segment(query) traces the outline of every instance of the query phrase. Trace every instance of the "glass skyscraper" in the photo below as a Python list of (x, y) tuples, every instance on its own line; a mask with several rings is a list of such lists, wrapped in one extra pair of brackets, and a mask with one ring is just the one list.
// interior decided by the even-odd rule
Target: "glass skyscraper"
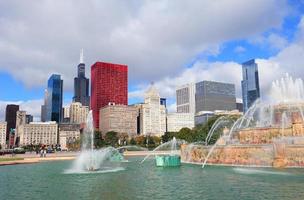
[(241, 83), (242, 87), (243, 108), (243, 111), (246, 112), (250, 107), (260, 96), (259, 78), (258, 73), (258, 65), (256, 64), (254, 59), (252, 59), (242, 64), (242, 69), (243, 79)]
[(85, 77), (85, 65), (83, 59), (83, 51), (81, 51), (80, 58), (80, 63), (78, 66), (78, 73), (77, 77), (74, 78), (74, 94), (73, 101), (75, 102), (79, 102), (83, 105), (85, 106), (89, 106), (90, 105), (89, 88), (89, 79)]
[(62, 80), (60, 75), (54, 74), (49, 78), (48, 82), (47, 93), (47, 98), (45, 108), (45, 121), (56, 121), (57, 123), (61, 122), (62, 116), (62, 110), (63, 90), (63, 80)]

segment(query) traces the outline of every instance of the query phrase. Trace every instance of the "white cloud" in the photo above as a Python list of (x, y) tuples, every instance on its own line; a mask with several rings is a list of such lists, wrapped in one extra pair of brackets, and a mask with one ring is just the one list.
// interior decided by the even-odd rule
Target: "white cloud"
[(37, 121), (41, 120), (40, 119), (41, 111), (41, 105), (43, 104), (43, 100), (41, 99), (35, 99), (37, 100), (19, 101), (0, 101), (0, 121), (4, 121), (5, 119), (5, 113), (6, 105), (9, 104), (13, 104), (20, 105), (20, 110), (23, 110), (27, 112), (27, 114), (30, 114), (34, 116), (34, 120)]
[(236, 48), (235, 46), (234, 52), (238, 54), (245, 52), (247, 50), (242, 46), (237, 46)]
[(129, 64), (130, 80), (142, 81), (161, 80), (165, 77), (178, 75), (183, 68), (183, 64), (189, 62), (194, 56), (203, 52), (210, 54), (218, 53), (219, 45), (225, 41), (258, 35), (271, 28), (279, 28), (287, 11), (286, 0), (259, 0), (243, 1), (239, 0), (205, 1), (185, 1), (181, 0), (171, 1), (100, 1), (90, 0), (86, 1), (76, 0), (55, 1), (51, 0), (33, 1), (21, 1), (0, 1), (0, 52), (1, 58), (0, 69), (9, 72), (17, 79), (22, 81), (29, 87), (46, 85), (46, 81), (51, 73), (59, 73), (63, 75), (65, 89), (71, 90), (78, 62), (79, 49), (84, 47), (87, 66), (98, 60)]
[[(235, 83), (238, 93), (238, 97), (240, 94), (240, 87), (239, 87), (241, 79), (240, 72), (241, 74), (241, 66), (234, 62), (216, 62), (210, 63), (206, 61), (202, 61), (194, 64), (193, 67), (185, 69), (182, 73), (176, 76), (172, 77), (166, 77), (159, 81), (155, 82), (155, 87), (159, 90), (161, 97), (171, 98), (175, 98), (175, 91), (176, 87), (187, 83), (196, 82), (204, 80), (210, 80), (222, 82)], [(143, 98), (144, 91), (148, 88), (148, 85), (141, 85), (139, 90), (134, 91), (129, 93), (129, 97)]]
[[(261, 59), (257, 58), (256, 61), (258, 63), (261, 92), (262, 97), (267, 98), (272, 81), (279, 79), (287, 73), (296, 78), (300, 78), (304, 79), (304, 72), (303, 68), (304, 64), (304, 15), (298, 26), (296, 33), (297, 36), (293, 42), (286, 44), (284, 48), (276, 55), (267, 59)], [(190, 82), (194, 82), (204, 80), (210, 80), (234, 83), (236, 86), (236, 92), (237, 98), (241, 98), (241, 77), (242, 79), (241, 65), (234, 62), (215, 62), (199, 61), (193, 65), (193, 67), (186, 69), (176, 76), (168, 76), (157, 82), (155, 84), (162, 96), (175, 100), (175, 90), (176, 86), (185, 84)], [(141, 86), (141, 89), (133, 92), (134, 96), (141, 97), (147, 86)]]
[(258, 46), (272, 50), (280, 50), (284, 48), (288, 45), (288, 43), (287, 39), (282, 36), (275, 33), (270, 33), (270, 34), (266, 36), (260, 35), (249, 39), (249, 41), (251, 44), (258, 45)]

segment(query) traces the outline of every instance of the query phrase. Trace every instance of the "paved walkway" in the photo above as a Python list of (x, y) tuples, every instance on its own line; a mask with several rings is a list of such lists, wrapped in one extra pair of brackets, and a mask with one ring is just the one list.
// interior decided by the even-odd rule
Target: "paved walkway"
[[(6, 161), (0, 162), (0, 166), (7, 165), (26, 164), (30, 164), (47, 161), (69, 160), (71, 160), (75, 159), (80, 152), (58, 152), (54, 153), (51, 153), (46, 155), (46, 157), (40, 157), (40, 154), (32, 153), (20, 154), (16, 154), (13, 158), (25, 158), (22, 160), (18, 160)], [(132, 156), (138, 156), (157, 155), (161, 155), (168, 154), (172, 151), (154, 151), (156, 152), (148, 151), (125, 151), (123, 155), (127, 157)], [(12, 158), (12, 156), (13, 155), (4, 155), (6, 156), (1, 156), (3, 157)]]

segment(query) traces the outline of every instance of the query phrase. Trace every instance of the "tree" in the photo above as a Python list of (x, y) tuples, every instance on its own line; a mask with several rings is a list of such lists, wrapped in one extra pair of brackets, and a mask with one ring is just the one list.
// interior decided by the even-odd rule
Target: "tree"
[(187, 141), (188, 142), (193, 142), (195, 137), (194, 134), (195, 134), (191, 129), (187, 128), (183, 128), (177, 133), (177, 137), (176, 138)]
[(103, 148), (101, 147), (105, 146), (105, 143), (102, 137), (102, 133), (98, 131), (95, 131), (94, 134), (94, 145), (96, 149)]
[(132, 145), (136, 145), (137, 144), (135, 139), (132, 137), (129, 142), (131, 146)]
[(105, 143), (108, 145), (110, 145), (114, 147), (117, 146), (119, 138), (118, 135), (118, 133), (114, 131), (110, 131), (108, 132), (107, 132), (104, 139), (105, 139)]
[(161, 138), (164, 143), (169, 141), (173, 139), (173, 137), (177, 137), (177, 132), (165, 132), (165, 134), (161, 136)]
[(142, 136), (137, 136), (135, 139), (135, 140), (137, 144), (137, 145), (142, 146), (144, 147), (146, 143), (146, 138), (145, 137), (141, 135)]

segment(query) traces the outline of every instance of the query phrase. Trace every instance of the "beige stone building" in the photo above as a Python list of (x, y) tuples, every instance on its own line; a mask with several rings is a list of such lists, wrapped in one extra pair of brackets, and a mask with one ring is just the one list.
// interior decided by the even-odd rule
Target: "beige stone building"
[(66, 120), (68, 119), (69, 121), (70, 117), (70, 106), (64, 106), (63, 109), (63, 119)]
[(129, 137), (135, 136), (137, 133), (137, 119), (139, 111), (137, 107), (133, 106), (121, 105), (108, 105), (100, 109), (99, 123), (99, 127), (100, 131), (104, 134), (110, 131), (114, 131), (120, 133), (125, 133), (129, 135)]
[(168, 113), (167, 116), (167, 131), (170, 132), (177, 132), (181, 129), (184, 128), (188, 128), (192, 129), (195, 125), (194, 124), (194, 117), (193, 113)]
[(66, 150), (68, 145), (74, 143), (76, 140), (80, 139), (80, 124), (60, 124), (59, 127), (59, 143), (61, 147), (61, 149)]
[(2, 149), (4, 149), (6, 145), (6, 136), (7, 122), (0, 122), (0, 142)]
[(70, 112), (69, 116), (70, 118), (70, 123), (77, 123), (81, 124), (82, 123), (86, 123), (87, 116), (89, 111), (89, 107), (87, 106), (83, 106), (81, 103), (77, 102), (73, 102), (70, 106), (69, 108)]
[(163, 135), (165, 133), (166, 129), (166, 109), (164, 105), (160, 105), (160, 97), (159, 93), (156, 88), (152, 85), (150, 87), (145, 94), (145, 99), (143, 104), (139, 105), (140, 111), (140, 134), (146, 135), (159, 136)]
[(33, 144), (33, 145), (42, 144), (49, 145), (53, 145), (57, 144), (58, 132), (58, 126), (56, 122), (32, 122), (28, 124), (26, 122), (26, 111), (17, 111), (16, 116), (16, 120), (15, 141), (18, 137), (19, 139), (19, 146), (23, 146)]
[(14, 144), (16, 144), (16, 139), (19, 138), (20, 138), (20, 134), (22, 134), (24, 130), (24, 126), (26, 125), (26, 111), (17, 111), (16, 114), (16, 126), (15, 133)]
[(56, 122), (31, 122), (30, 124), (26, 124), (22, 125), (22, 129), (20, 126), (18, 134), (20, 140), (19, 145), (21, 146), (33, 144), (38, 144), (53, 145), (57, 144), (58, 130), (58, 126)]

